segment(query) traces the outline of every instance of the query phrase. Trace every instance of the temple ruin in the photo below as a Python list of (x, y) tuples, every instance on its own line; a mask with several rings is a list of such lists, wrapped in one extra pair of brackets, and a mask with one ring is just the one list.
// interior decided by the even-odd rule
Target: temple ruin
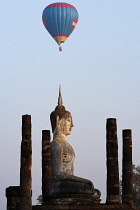
[(71, 113), (67, 111), (63, 105), (61, 91), (59, 93), (58, 104), (55, 109), (51, 114), (51, 120), (53, 135), (53, 140), (51, 140), (50, 131), (46, 129), (42, 131), (42, 199), (42, 205), (38, 205), (32, 206), (32, 148), (31, 115), (22, 115), (22, 132), (21, 151), (20, 180), (20, 186), (10, 186), (6, 189), (7, 205), (7, 210), (74, 210), (94, 210), (99, 209), (103, 210), (112, 209), (134, 209), (132, 198), (132, 133), (130, 129), (123, 130), (122, 133), (123, 149), (122, 172), (122, 200), (120, 194), (119, 172), (118, 161), (118, 150), (117, 127), (117, 123), (115, 118), (108, 118), (106, 124), (106, 160), (107, 172), (106, 185), (107, 192), (106, 199), (106, 203), (100, 203), (100, 197), (101, 193), (100, 190), (96, 189), (91, 181), (74, 175), (73, 167), (75, 154), (73, 149), (66, 140), (66, 136), (70, 134), (72, 125), (73, 127)]

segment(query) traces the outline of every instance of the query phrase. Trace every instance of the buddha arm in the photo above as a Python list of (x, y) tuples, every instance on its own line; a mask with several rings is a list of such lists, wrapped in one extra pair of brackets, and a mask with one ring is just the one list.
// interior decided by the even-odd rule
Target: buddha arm
[(51, 143), (50, 149), (51, 157), (51, 164), (52, 172), (52, 176), (54, 176), (60, 172), (62, 172), (62, 162), (61, 157), (62, 149), (60, 145), (61, 144), (59, 144), (55, 141), (53, 140)]

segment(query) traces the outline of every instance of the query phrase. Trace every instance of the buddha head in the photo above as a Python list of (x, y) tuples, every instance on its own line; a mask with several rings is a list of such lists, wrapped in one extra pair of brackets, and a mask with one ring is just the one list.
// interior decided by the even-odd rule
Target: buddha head
[(64, 106), (63, 105), (62, 99), (61, 88), (59, 88), (59, 91), (58, 104), (53, 112), (51, 113), (50, 117), (52, 129), (53, 134), (58, 126), (59, 127), (59, 131), (66, 136), (69, 135), (70, 135), (72, 127), (73, 127), (72, 117), (70, 112), (66, 110)]

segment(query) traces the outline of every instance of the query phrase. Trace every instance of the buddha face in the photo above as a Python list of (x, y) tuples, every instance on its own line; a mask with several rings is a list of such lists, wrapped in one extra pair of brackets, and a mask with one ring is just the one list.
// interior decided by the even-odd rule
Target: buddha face
[(66, 128), (65, 133), (66, 131), (65, 135), (70, 135), (73, 125), (72, 120), (73, 119), (70, 118), (66, 119)]
[(62, 118), (60, 124), (61, 130), (63, 134), (67, 136), (68, 135), (70, 135), (71, 131), (73, 126), (72, 119), (71, 117), (67, 118)]

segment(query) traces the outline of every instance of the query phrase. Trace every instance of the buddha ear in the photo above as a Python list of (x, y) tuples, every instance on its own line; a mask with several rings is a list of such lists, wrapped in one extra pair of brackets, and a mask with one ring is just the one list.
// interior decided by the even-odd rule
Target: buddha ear
[(59, 136), (61, 132), (60, 129), (60, 120), (58, 114), (56, 117), (56, 126), (54, 130), (54, 131), (53, 135), (54, 133), (53, 139), (55, 139), (57, 135), (58, 136)]
[(54, 137), (57, 136), (61, 135), (62, 133), (65, 134), (66, 126), (66, 120), (63, 118), (60, 119), (58, 114), (56, 117), (56, 127), (54, 131)]
[(56, 117), (56, 128), (60, 125), (60, 121), (59, 116), (58, 114)]
[(63, 133), (64, 125), (63, 118), (59, 119), (59, 123), (58, 121), (59, 125), (58, 123), (59, 130), (62, 134)]

